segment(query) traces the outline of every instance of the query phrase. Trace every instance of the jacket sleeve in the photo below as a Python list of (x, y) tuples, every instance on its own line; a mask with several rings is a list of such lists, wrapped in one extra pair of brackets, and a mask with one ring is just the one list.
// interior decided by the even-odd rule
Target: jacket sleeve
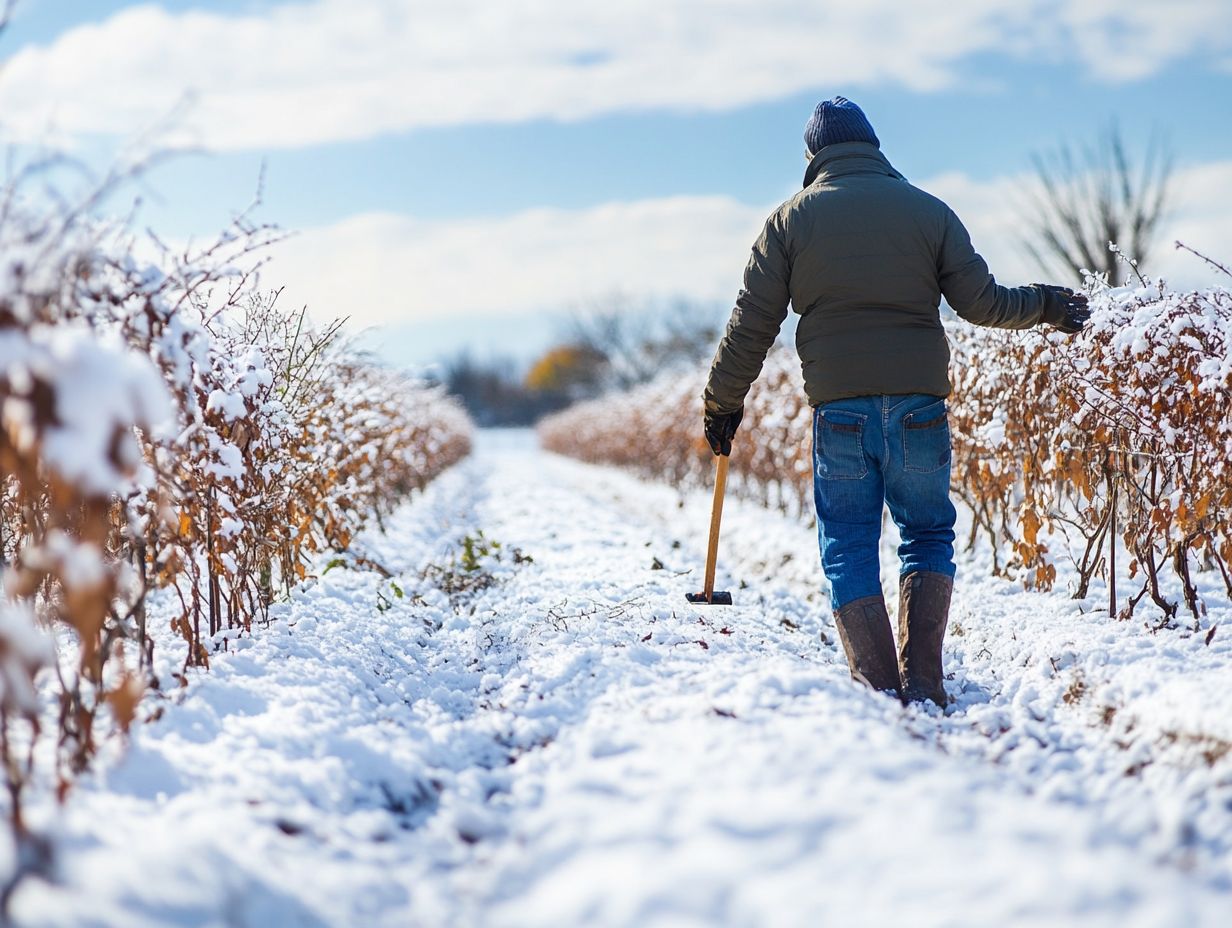
[(719, 413), (732, 412), (741, 407), (751, 385), (755, 381), (787, 315), (789, 300), (790, 261), (781, 224), (781, 215), (777, 212), (768, 219), (760, 236), (754, 244), (744, 275), (743, 285), (711, 367), (703, 397), (706, 411)]
[(941, 291), (949, 304), (960, 317), (976, 325), (1009, 329), (1024, 329), (1040, 324), (1045, 297), (1039, 289), (1030, 287), (1009, 288), (998, 285), (983, 258), (974, 250), (969, 234), (955, 213), (947, 207), (945, 211), (946, 222), (938, 258), (938, 268)]

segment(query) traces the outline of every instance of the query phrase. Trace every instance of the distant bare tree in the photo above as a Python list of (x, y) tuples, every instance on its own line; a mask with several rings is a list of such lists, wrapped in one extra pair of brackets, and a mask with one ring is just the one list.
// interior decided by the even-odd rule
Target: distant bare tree
[(638, 300), (621, 293), (614, 293), (575, 310), (562, 337), (565, 342), (587, 348), (595, 357), (603, 359), (605, 386), (622, 389), (647, 381), (666, 369), (703, 360), (713, 354), (721, 332), (720, 308), (685, 299), (662, 302)]
[(1173, 159), (1157, 137), (1153, 137), (1139, 165), (1132, 162), (1119, 128), (1113, 125), (1093, 144), (1076, 149), (1067, 144), (1051, 152), (1032, 156), (1036, 180), (1029, 194), (1028, 227), (1024, 245), (1043, 271), (1082, 281), (1082, 269), (1105, 273), (1113, 286), (1122, 283), (1129, 268), (1108, 246), (1111, 241), (1128, 258), (1143, 266), (1151, 252), (1160, 219), (1168, 205)]
[(699, 361), (711, 359), (715, 352), (730, 310), (729, 306), (704, 303), (681, 298), (669, 302), (655, 317), (657, 332), (644, 347), (657, 363), (659, 369), (676, 364), (693, 364)]
[(649, 379), (654, 373), (653, 363), (640, 348), (649, 337), (649, 318), (631, 297), (622, 293), (612, 293), (574, 310), (565, 327), (564, 340), (583, 347), (600, 360), (605, 369), (603, 379), (613, 386), (622, 389)]

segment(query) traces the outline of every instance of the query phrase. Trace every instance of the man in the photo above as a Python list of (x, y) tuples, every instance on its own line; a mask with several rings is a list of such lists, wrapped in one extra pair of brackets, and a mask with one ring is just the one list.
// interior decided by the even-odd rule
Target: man
[[(796, 341), (813, 418), (814, 488), (822, 566), (831, 585), (835, 622), (854, 678), (878, 690), (891, 691), (904, 700), (946, 704), (941, 651), (955, 572), (953, 550), (955, 510), (949, 498), (950, 442), (946, 409), (949, 351), (938, 310), (942, 295), (962, 319), (984, 326), (1023, 330), (1043, 322), (1070, 334), (1080, 330), (1089, 316), (1085, 297), (1058, 286), (1002, 287), (997, 284), (957, 216), (942, 201), (910, 185), (881, 154), (879, 141), (861, 108), (841, 96), (818, 104), (805, 129), (807, 165), (803, 189), (768, 217), (749, 259), (742, 288), (713, 363), (704, 395), (704, 432), (714, 454), (729, 454), (747, 395), (791, 305), (800, 316)], [(898, 651), (880, 585), (878, 554), (883, 503), (887, 505), (902, 535)]]

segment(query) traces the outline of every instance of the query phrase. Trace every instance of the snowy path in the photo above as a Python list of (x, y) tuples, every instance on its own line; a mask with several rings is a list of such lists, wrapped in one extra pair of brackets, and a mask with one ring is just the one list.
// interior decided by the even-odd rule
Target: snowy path
[[(697, 583), (709, 501), (553, 457), (508, 438), (490, 438), (474, 460), (446, 475), (358, 547), (395, 576), (338, 566), (282, 607), (275, 622), (166, 704), (162, 718), (140, 728), (126, 757), (83, 785), (55, 826), (63, 849), (60, 887), (25, 886), (13, 906), (20, 925), (629, 925), (1224, 925), (1232, 908), (1232, 769), (1210, 739), (1162, 735), (1195, 705), (1175, 686), (1141, 682), (1121, 661), (1141, 641), (1202, 681), (1227, 667), (1227, 643), (1149, 638), (1138, 628), (1071, 616), (1077, 605), (972, 575), (955, 604), (956, 635), (948, 657), (959, 707), (948, 717), (898, 705), (851, 685), (833, 640), (810, 531), (750, 505), (731, 505), (726, 515), (720, 587), (734, 589), (737, 606), (697, 610), (682, 599)], [(1201, 732), (1224, 732), (1226, 702), (1216, 704)], [(469, 535), (475, 557), (468, 572), (459, 545)]]

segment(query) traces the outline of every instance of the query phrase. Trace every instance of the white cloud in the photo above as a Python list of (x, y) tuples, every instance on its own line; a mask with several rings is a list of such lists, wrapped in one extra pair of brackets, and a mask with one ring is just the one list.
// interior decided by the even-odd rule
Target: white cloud
[(172, 14), (153, 4), (129, 8), (100, 23), (72, 29), (47, 46), (22, 48), (0, 69), (0, 114), (10, 136), (43, 138), (51, 124), (67, 135), (105, 133), (126, 136), (162, 118), (191, 90), (197, 101), (184, 122), (189, 139), (215, 149), (268, 148), (357, 139), (419, 127), (580, 117), (647, 108), (727, 109), (810, 89), (841, 90), (882, 83), (929, 91), (953, 84), (959, 62), (980, 51), (1055, 62), (1113, 81), (1137, 78), (1202, 52), (1224, 59), (1232, 47), (1232, 5), (1223, 0), (994, 0), (829, 0), (804, 4), (791, 0), (625, 0), (618, 2), (459, 0), (313, 0), (275, 5), (260, 13), (225, 15), (197, 10)]
[[(368, 214), (307, 231), (283, 244), (266, 274), (267, 283), (287, 282), (290, 303), (307, 302), (318, 318), (351, 315), (355, 327), (455, 320), (460, 336), (481, 343), (486, 336), (473, 320), (553, 312), (618, 291), (637, 296), (731, 302), (737, 293), (750, 246), (775, 203), (752, 207), (727, 197), (676, 197), (571, 210), (537, 209), (502, 218), (424, 222), (393, 214)], [(1171, 248), (1176, 238), (1226, 264), (1232, 257), (1232, 160), (1196, 166), (1177, 172), (1174, 207), (1162, 229), (1150, 273), (1166, 276), (1178, 287), (1214, 283), (1216, 274), (1196, 258)], [(1024, 179), (1017, 176), (978, 182), (960, 174), (945, 174), (919, 184), (948, 202), (958, 212), (1000, 283), (1018, 285), (1042, 278), (1020, 245), (1021, 223), (1016, 205)]]
[(1196, 53), (1214, 53), (1211, 60), (1216, 60), (1229, 50), (1229, 34), (1232, 29), (1232, 4), (1207, 0), (1168, 0), (1164, 2), (1126, 3), (1121, 0), (1083, 0), (1062, 6), (1060, 17), (1077, 46), (1080, 57), (1096, 75), (1111, 81), (1131, 80), (1149, 76), (1165, 62), (1181, 60)]
[(638, 295), (728, 300), (738, 289), (750, 245), (756, 237), (769, 210), (743, 205), (728, 197), (677, 197), (606, 205), (583, 210), (537, 209), (495, 219), (425, 222), (389, 213), (359, 215), (329, 226), (308, 230), (280, 245), (265, 276), (268, 283), (287, 282), (290, 303), (308, 302), (316, 318), (350, 315), (358, 326), (453, 318), (464, 331), (469, 319), (537, 311), (552, 312), (618, 291)]

